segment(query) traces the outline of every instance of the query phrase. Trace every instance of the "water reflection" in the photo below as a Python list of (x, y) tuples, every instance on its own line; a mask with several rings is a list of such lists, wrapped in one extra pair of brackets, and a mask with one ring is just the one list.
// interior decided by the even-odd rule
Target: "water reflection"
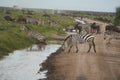
[(54, 45), (50, 44), (52, 45), (46, 45), (45, 50), (41, 51), (27, 51), (27, 49), (14, 51), (13, 53), (8, 56), (7, 56), (2, 60), (0, 62), (0, 80), (36, 80), (41, 78), (45, 78), (44, 72), (40, 74), (36, 74), (38, 71), (40, 67), (39, 68), (39, 64), (40, 64), (45, 60), (47, 59), (47, 55), (48, 56), (52, 53), (56, 51), (60, 46), (61, 45)]

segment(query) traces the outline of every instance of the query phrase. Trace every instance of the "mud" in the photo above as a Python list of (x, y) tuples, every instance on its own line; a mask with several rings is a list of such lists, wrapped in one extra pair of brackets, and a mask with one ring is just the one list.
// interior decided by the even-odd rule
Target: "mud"
[[(103, 34), (106, 23), (95, 21), (100, 24), (101, 24), (102, 29), (102, 33), (100, 34), (95, 35), (95, 39), (96, 49), (97, 53), (94, 53), (93, 49), (89, 52), (91, 53), (86, 53), (88, 49), (88, 44), (79, 44), (79, 52), (77, 53), (75, 53), (75, 48), (72, 48), (71, 52), (70, 53), (62, 51), (61, 48), (56, 51), (56, 52), (51, 54), (45, 62), (40, 65), (42, 65), (42, 69), (41, 67), (40, 71), (48, 70), (48, 72), (46, 74), (47, 78), (45, 79), (39, 79), (42, 80), (120, 80), (120, 40), (113, 40), (111, 45), (109, 47), (105, 45), (106, 41), (103, 38)], [(94, 20), (86, 19), (85, 20), (90, 23), (93, 22), (94, 22)]]

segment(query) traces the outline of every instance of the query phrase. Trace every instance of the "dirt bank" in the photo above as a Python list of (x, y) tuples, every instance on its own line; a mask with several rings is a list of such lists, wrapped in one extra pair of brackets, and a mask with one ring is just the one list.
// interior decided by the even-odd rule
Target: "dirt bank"
[[(95, 35), (95, 39), (96, 49), (97, 53), (94, 53), (93, 48), (90, 53), (86, 53), (88, 49), (88, 45), (86, 44), (79, 44), (79, 52), (77, 53), (75, 53), (75, 48), (72, 48), (72, 51), (69, 53), (61, 51), (61, 49), (54, 53), (42, 64), (43, 68), (41, 68), (41, 71), (46, 70), (48, 70), (47, 77), (48, 78), (43, 80), (120, 80), (120, 41), (118, 40), (114, 40), (112, 41), (112, 45), (109, 47), (108, 48), (105, 44), (105, 39), (104, 41), (103, 36), (104, 28), (106, 24), (101, 22), (95, 21), (100, 24), (101, 24), (102, 29), (102, 33), (100, 34)], [(86, 21), (90, 23), (94, 22), (94, 20), (87, 19), (85, 18)]]

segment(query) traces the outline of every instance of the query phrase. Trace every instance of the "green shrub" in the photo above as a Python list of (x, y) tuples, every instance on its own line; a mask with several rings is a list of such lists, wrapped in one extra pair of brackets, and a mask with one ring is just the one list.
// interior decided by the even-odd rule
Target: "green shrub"
[(2, 35), (0, 35), (0, 58), (4, 55), (5, 55), (13, 51), (14, 50), (20, 49), (24, 48), (33, 44), (33, 42), (26, 37), (25, 34), (19, 32), (17, 31), (9, 30), (5, 32), (0, 32)]
[(119, 6), (116, 10), (116, 15), (114, 23), (116, 25), (120, 25), (120, 8)]

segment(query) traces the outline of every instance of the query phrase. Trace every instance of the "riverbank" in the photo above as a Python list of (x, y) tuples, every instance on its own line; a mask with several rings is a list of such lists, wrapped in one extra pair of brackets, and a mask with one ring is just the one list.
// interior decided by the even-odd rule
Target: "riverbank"
[[(20, 29), (14, 30), (15, 29), (4, 32), (1, 32), (0, 39), (0, 59), (3, 59), (4, 56), (8, 55), (8, 53), (10, 53), (14, 51), (15, 50), (23, 49), (31, 46), (34, 44), (35, 44), (36, 40), (31, 39), (26, 36), (25, 32), (21, 32), (17, 31)], [(54, 34), (53, 36), (53, 33), (51, 33), (51, 35), (48, 40), (48, 37), (46, 37), (47, 39), (46, 38), (46, 43), (50, 44), (54, 44), (52, 43), (56, 44), (60, 44), (63, 39), (64, 39), (65, 35)]]
[[(70, 25), (74, 23), (72, 19), (66, 16), (64, 16), (57, 14), (51, 15), (53, 14), (49, 14), (50, 18), (43, 17), (44, 13), (36, 11), (35, 10), (34, 15), (31, 15), (25, 14), (21, 11), (23, 10), (15, 10), (10, 9), (10, 10), (8, 9), (10, 12), (10, 14), (6, 14), (5, 12), (6, 10), (7, 12), (7, 8), (3, 9), (1, 7), (0, 11), (1, 9), (0, 18), (0, 59), (2, 59), (6, 54), (7, 56), (9, 52), (10, 53), (14, 51), (14, 50), (23, 49), (32, 45), (33, 44), (35, 44), (35, 41), (34, 41), (29, 38), (28, 37), (24, 30), (20, 32), (20, 27), (24, 25), (28, 26), (31, 30), (38, 32), (44, 35), (47, 41), (48, 40), (53, 38), (51, 36), (54, 34), (62, 36), (66, 35), (65, 34), (64, 30), (62, 29), (66, 27), (66, 25)], [(44, 24), (40, 24), (38, 25), (31, 23), (24, 23), (24, 20), (18, 21), (17, 20), (22, 17), (22, 18), (26, 19), (27, 16), (32, 17), (30, 18), (36, 19), (38, 18), (44, 22)], [(6, 16), (11, 17), (15, 19), (15, 21), (7, 20), (4, 18)], [(59, 25), (50, 25), (48, 21), (48, 20), (52, 21), (56, 23), (59, 23)]]

